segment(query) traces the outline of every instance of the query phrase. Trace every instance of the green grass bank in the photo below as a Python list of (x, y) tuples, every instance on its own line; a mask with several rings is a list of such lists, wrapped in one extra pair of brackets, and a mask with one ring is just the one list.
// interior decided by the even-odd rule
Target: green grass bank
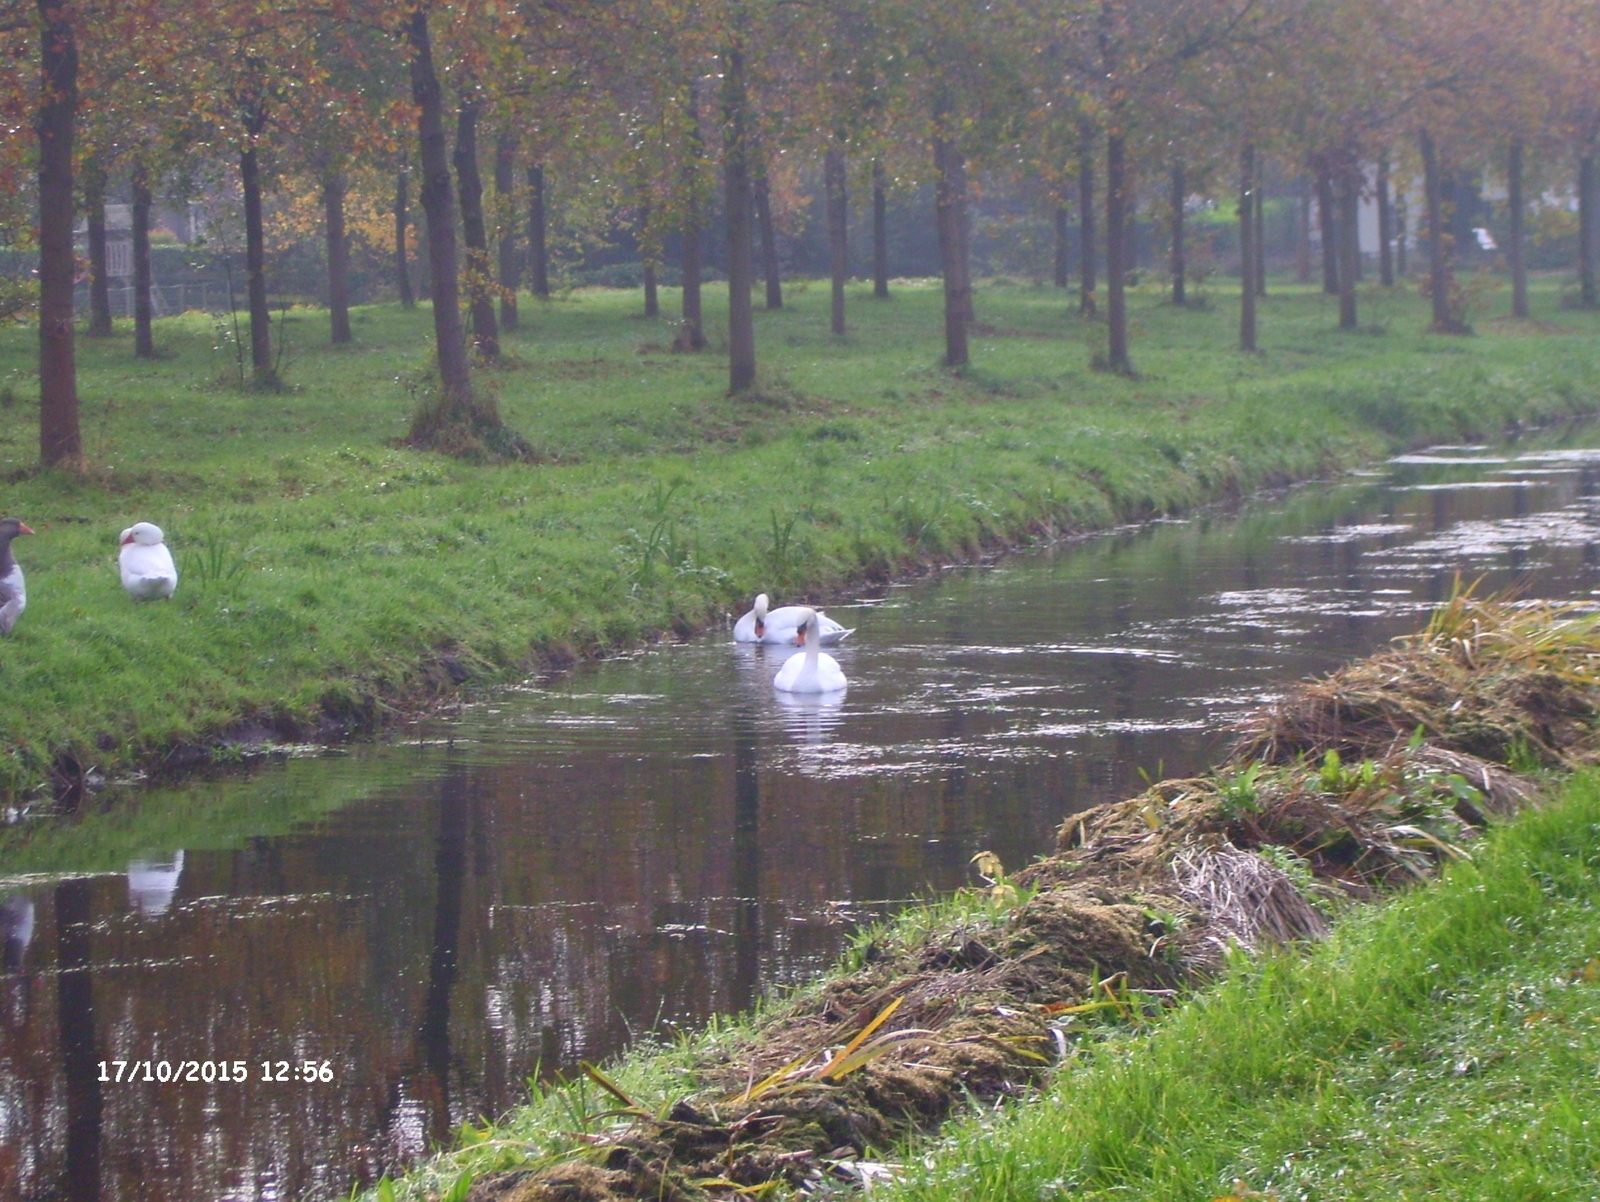
[[(1363, 332), (1341, 335), (1328, 297), (1276, 281), (1263, 311), (1263, 354), (1235, 352), (1235, 304), (1217, 289), (1202, 307), (1172, 308), (1154, 285), (1133, 293), (1135, 380), (1090, 370), (1104, 327), (1075, 315), (1066, 294), (1002, 281), (980, 288), (972, 368), (955, 374), (940, 367), (940, 298), (933, 286), (906, 284), (886, 303), (853, 289), (847, 337), (828, 333), (826, 290), (791, 286), (785, 311), (756, 315), (763, 379), (758, 399), (727, 399), (723, 356), (670, 354), (673, 323), (640, 319), (634, 293), (581, 292), (524, 308), (523, 328), (506, 336), (507, 362), (478, 376), (544, 461), (530, 465), (473, 465), (399, 449), (429, 355), (427, 309), (368, 308), (355, 313), (353, 346), (328, 347), (325, 314), (292, 310), (280, 324), (286, 392), (241, 389), (233, 325), (197, 313), (157, 322), (158, 361), (134, 360), (129, 330), (78, 344), (87, 466), (81, 473), (35, 471), (33, 330), (0, 334), (0, 469), (9, 472), (4, 508), (39, 531), (16, 547), (29, 577), (29, 608), (0, 652), (0, 787), (15, 794), (90, 773), (190, 763), (218, 739), (334, 737), (456, 690), (702, 625), (744, 608), (755, 591), (826, 601), (840, 587), (1026, 539), (1103, 527), (1350, 467), (1411, 443), (1491, 436), (1513, 425), (1555, 422), (1600, 408), (1600, 316), (1560, 310), (1557, 280), (1535, 293), (1534, 322), (1480, 318), (1477, 338), (1427, 336), (1424, 306), (1408, 292), (1370, 293)], [(115, 535), (136, 519), (163, 525), (184, 578), (174, 602), (133, 605), (117, 586)]]
[(1600, 851), (1600, 775), (1590, 771), (1571, 780), (1556, 804), (1497, 831), (1435, 884), (1347, 917), (1315, 951), (1236, 960), (1220, 982), (1147, 1031), (1101, 1042), (1063, 1069), (1044, 1100), (963, 1122), (911, 1170), (911, 1180), (879, 1195), (898, 1202), (991, 1199), (1340, 1199), (1556, 1200), (1593, 1198), (1600, 1161)]

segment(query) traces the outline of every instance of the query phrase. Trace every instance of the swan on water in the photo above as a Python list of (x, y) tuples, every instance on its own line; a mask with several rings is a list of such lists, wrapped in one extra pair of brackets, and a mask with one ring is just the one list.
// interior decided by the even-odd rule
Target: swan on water
[(841, 691), (847, 687), (847, 681), (835, 658), (820, 651), (821, 642), (814, 634), (821, 616), (814, 610), (801, 607), (801, 621), (796, 628), (796, 642), (804, 649), (790, 656), (774, 679), (774, 688), (780, 692), (814, 694)]
[[(751, 610), (736, 621), (734, 628), (735, 642), (799, 645), (796, 632), (804, 614), (814, 611), (802, 606), (786, 606), (770, 611), (768, 594), (762, 593), (757, 596)], [(818, 612), (821, 646), (832, 646), (840, 644), (853, 633), (853, 628), (847, 628)]]

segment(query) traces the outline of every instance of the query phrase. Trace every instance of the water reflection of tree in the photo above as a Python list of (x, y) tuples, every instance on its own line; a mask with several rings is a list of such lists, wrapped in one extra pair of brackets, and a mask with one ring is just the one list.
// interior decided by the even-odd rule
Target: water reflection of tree
[(58, 1027), (66, 1087), (66, 1165), (61, 1194), (66, 1202), (99, 1202), (101, 1167), (100, 1161), (103, 1101), (99, 1079), (90, 936), (93, 918), (89, 879), (79, 878), (60, 882), (55, 891), (58, 980)]
[(747, 1010), (757, 999), (760, 980), (761, 918), (760, 776), (759, 771), (759, 726), (753, 708), (744, 704), (733, 711), (734, 749), (734, 819), (731, 845), (733, 900), (734, 970), (728, 999), (734, 1010)]

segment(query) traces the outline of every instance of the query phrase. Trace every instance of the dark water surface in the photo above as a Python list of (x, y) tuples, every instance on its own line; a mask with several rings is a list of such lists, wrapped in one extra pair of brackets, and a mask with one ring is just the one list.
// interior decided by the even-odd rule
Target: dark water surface
[[(780, 658), (711, 638), (583, 669), (556, 686), (510, 691), (454, 720), (427, 723), (409, 743), (287, 762), (240, 779), (151, 792), (108, 811), (17, 823), (0, 840), (0, 1198), (191, 1202), (333, 1195), (446, 1139), (459, 1122), (515, 1104), (529, 1075), (611, 1055), (637, 1034), (745, 1007), (765, 989), (811, 978), (834, 957), (851, 922), (916, 894), (962, 885), (980, 848), (1017, 867), (1045, 850), (1065, 813), (1138, 791), (1141, 772), (1189, 773), (1217, 755), (1228, 722), (1291, 678), (1328, 669), (1414, 626), (1459, 571), (1496, 585), (1527, 577), (1535, 594), (1588, 597), (1600, 590), (1600, 450), (1446, 448), (1397, 460), (1379, 472), (1252, 503), (1241, 513), (1159, 524), (914, 584), (829, 610), (858, 633), (837, 655), (852, 683), (841, 703), (784, 701), (769, 686)], [(162, 1062), (242, 1062), (246, 1081), (147, 1082)], [(99, 1061), (136, 1061), (139, 1081), (100, 1081)], [(309, 1060), (333, 1080), (260, 1080)]]

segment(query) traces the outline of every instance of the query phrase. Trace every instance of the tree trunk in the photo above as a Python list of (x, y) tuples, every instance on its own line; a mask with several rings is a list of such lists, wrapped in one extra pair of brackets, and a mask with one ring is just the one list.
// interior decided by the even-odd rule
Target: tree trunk
[(1126, 271), (1125, 261), (1126, 239), (1124, 226), (1126, 207), (1126, 143), (1124, 134), (1108, 133), (1107, 139), (1106, 222), (1105, 236), (1108, 289), (1108, 336), (1107, 370), (1130, 377), (1133, 371), (1129, 354), (1125, 293)]
[(71, 7), (57, 0), (40, 0), (42, 93), (38, 113), (39, 293), (40, 457), (46, 466), (77, 458), (81, 451), (74, 345), (73, 156), (78, 91), (77, 84), (78, 61)]
[(1432, 306), (1432, 330), (1437, 333), (1460, 334), (1471, 332), (1452, 310), (1453, 268), (1451, 249), (1451, 236), (1446, 225), (1443, 194), (1445, 187), (1434, 142), (1426, 129), (1419, 132), (1419, 144), (1424, 167), (1425, 192), (1430, 279), (1429, 289)]
[(531, 292), (539, 298), (548, 299), (550, 292), (547, 235), (548, 222), (545, 197), (545, 179), (542, 164), (532, 164), (528, 169), (527, 178), (529, 201), (527, 230), (528, 244), (528, 266)]
[(1508, 170), (1508, 213), (1509, 221), (1507, 255), (1512, 278), (1512, 312), (1515, 317), (1527, 318), (1529, 314), (1524, 236), (1524, 147), (1521, 137), (1514, 137), (1510, 143)]
[(1337, 234), (1340, 329), (1353, 330), (1358, 327), (1357, 302), (1355, 289), (1359, 257), (1358, 224), (1359, 185), (1357, 164), (1353, 160), (1341, 163), (1335, 181), (1337, 217)]
[(681, 293), (682, 328), (677, 341), (680, 350), (696, 352), (705, 347), (701, 298), (701, 230), (699, 184), (703, 146), (700, 130), (699, 81), (692, 81), (689, 89), (688, 112), (689, 139), (683, 165), (684, 216), (681, 231), (682, 284)]
[(976, 323), (971, 251), (972, 213), (968, 203), (967, 162), (964, 152), (953, 146), (951, 163), (958, 178), (958, 220), (956, 228), (962, 278), (965, 284), (965, 320), (969, 327)]
[(149, 234), (152, 200), (146, 169), (141, 165), (134, 169), (132, 181), (131, 250), (133, 273), (133, 297), (134, 347), (136, 358), (154, 359), (156, 355), (153, 339), (153, 316), (151, 294), (153, 279)]
[(951, 367), (962, 367), (968, 362), (967, 316), (969, 283), (964, 276), (964, 263), (960, 248), (960, 230), (964, 185), (959, 153), (943, 134), (943, 112), (936, 117), (938, 125), (933, 144), (936, 188), (936, 220), (943, 275), (946, 349), (945, 364)]
[(1053, 283), (1056, 288), (1065, 289), (1070, 285), (1070, 213), (1065, 205), (1057, 205), (1053, 212), (1054, 251), (1053, 262)]
[(846, 161), (843, 149), (835, 145), (826, 152), (824, 162), (825, 187), (830, 251), (831, 308), (831, 332), (838, 337), (846, 332), (845, 313), (845, 287), (848, 270), (848, 201), (846, 185)]
[(1378, 226), (1380, 283), (1387, 288), (1395, 284), (1393, 253), (1394, 228), (1392, 205), (1389, 183), (1389, 167), (1387, 151), (1378, 156), (1376, 172), (1376, 195)]
[(409, 223), (408, 208), (408, 171), (403, 169), (397, 173), (394, 214), (395, 222), (394, 262), (398, 295), (402, 308), (410, 310), (415, 304), (409, 271), (407, 237)]
[(507, 331), (517, 329), (519, 322), (517, 291), (520, 285), (520, 268), (516, 240), (516, 224), (512, 217), (515, 186), (514, 170), (517, 141), (515, 134), (501, 133), (496, 144), (495, 184), (500, 216), (497, 254), (500, 318), (501, 326)]
[[(413, 100), (417, 107), (422, 181), (420, 198), (426, 216), (429, 277), (441, 388), (446, 406), (469, 417), (474, 404), (459, 301), (455, 218), (446, 138), (443, 125), (443, 103), (431, 53), (431, 40), (426, 7), (420, 5), (411, 12), (407, 30), (411, 55), (409, 70)], [(426, 436), (429, 431), (414, 429), (414, 434)]]
[(1266, 282), (1265, 224), (1263, 170), (1258, 163), (1254, 193), (1255, 210), (1254, 215), (1254, 277), (1253, 284), (1257, 297), (1267, 296)]
[(642, 257), (642, 280), (644, 299), (644, 317), (657, 318), (660, 312), (656, 268), (656, 248), (651, 224), (652, 206), (647, 198), (640, 202), (640, 234), (639, 241)]
[(1579, 158), (1578, 183), (1579, 227), (1578, 248), (1578, 270), (1582, 308), (1594, 308), (1600, 301), (1600, 293), (1597, 289), (1595, 266), (1595, 229), (1596, 187), (1595, 156), (1587, 153)]
[(1237, 208), (1240, 251), (1240, 348), (1242, 352), (1253, 353), (1257, 351), (1256, 297), (1254, 284), (1256, 243), (1254, 232), (1256, 214), (1255, 199), (1255, 152), (1253, 144), (1245, 143), (1240, 152), (1240, 188)]
[(260, 173), (257, 153), (253, 146), (242, 152), (240, 162), (246, 241), (247, 298), (251, 341), (251, 359), (255, 383), (261, 387), (276, 384), (272, 361), (270, 319), (265, 274), (265, 246)]
[(762, 253), (763, 274), (765, 282), (765, 308), (770, 311), (781, 310), (783, 306), (781, 275), (775, 229), (772, 218), (770, 200), (770, 187), (764, 155), (758, 151), (755, 156), (755, 206)]
[(1080, 290), (1079, 308), (1082, 314), (1091, 315), (1096, 312), (1096, 266), (1094, 169), (1088, 141), (1085, 137), (1084, 149), (1080, 156), (1079, 169), (1079, 256)]
[(754, 277), (751, 231), (752, 202), (749, 161), (749, 117), (744, 55), (739, 47), (730, 47), (724, 52), (723, 103), (724, 131), (724, 197), (728, 242), (729, 335), (729, 392), (734, 396), (748, 391), (755, 385), (757, 368), (752, 305)]
[(1330, 171), (1326, 164), (1319, 160), (1316, 171), (1317, 202), (1322, 255), (1324, 293), (1335, 296), (1338, 292), (1337, 223), (1333, 183)]
[(873, 234), (874, 298), (879, 299), (889, 299), (889, 281), (887, 237), (887, 190), (886, 177), (881, 160), (873, 163)]
[(1310, 283), (1312, 264), (1310, 235), (1311, 221), (1311, 190), (1307, 179), (1303, 174), (1297, 183), (1298, 195), (1298, 219), (1296, 233), (1296, 279), (1300, 284)]
[(325, 213), (331, 343), (346, 344), (352, 340), (349, 315), (348, 279), (349, 253), (345, 225), (346, 178), (341, 174), (335, 174), (325, 180), (323, 196)]
[(87, 245), (89, 257), (89, 286), (90, 320), (86, 333), (89, 337), (109, 337), (113, 332), (108, 272), (105, 204), (106, 172), (92, 160), (85, 168), (84, 181)]
[(1171, 245), (1169, 267), (1172, 289), (1171, 296), (1173, 304), (1180, 306), (1186, 304), (1186, 262), (1184, 236), (1184, 207), (1187, 193), (1183, 163), (1175, 163), (1170, 170)]
[(1396, 253), (1396, 270), (1398, 279), (1405, 279), (1408, 271), (1408, 245), (1407, 222), (1408, 207), (1405, 198), (1401, 196), (1396, 198), (1397, 202), (1394, 206)]
[(493, 278), (488, 245), (476, 140), (479, 112), (478, 101), (462, 96), (457, 115), (457, 133), (453, 156), (460, 201), (462, 232), (465, 249), (465, 273), (475, 350), (484, 360), (493, 361), (499, 356), (498, 326), (493, 299)]

